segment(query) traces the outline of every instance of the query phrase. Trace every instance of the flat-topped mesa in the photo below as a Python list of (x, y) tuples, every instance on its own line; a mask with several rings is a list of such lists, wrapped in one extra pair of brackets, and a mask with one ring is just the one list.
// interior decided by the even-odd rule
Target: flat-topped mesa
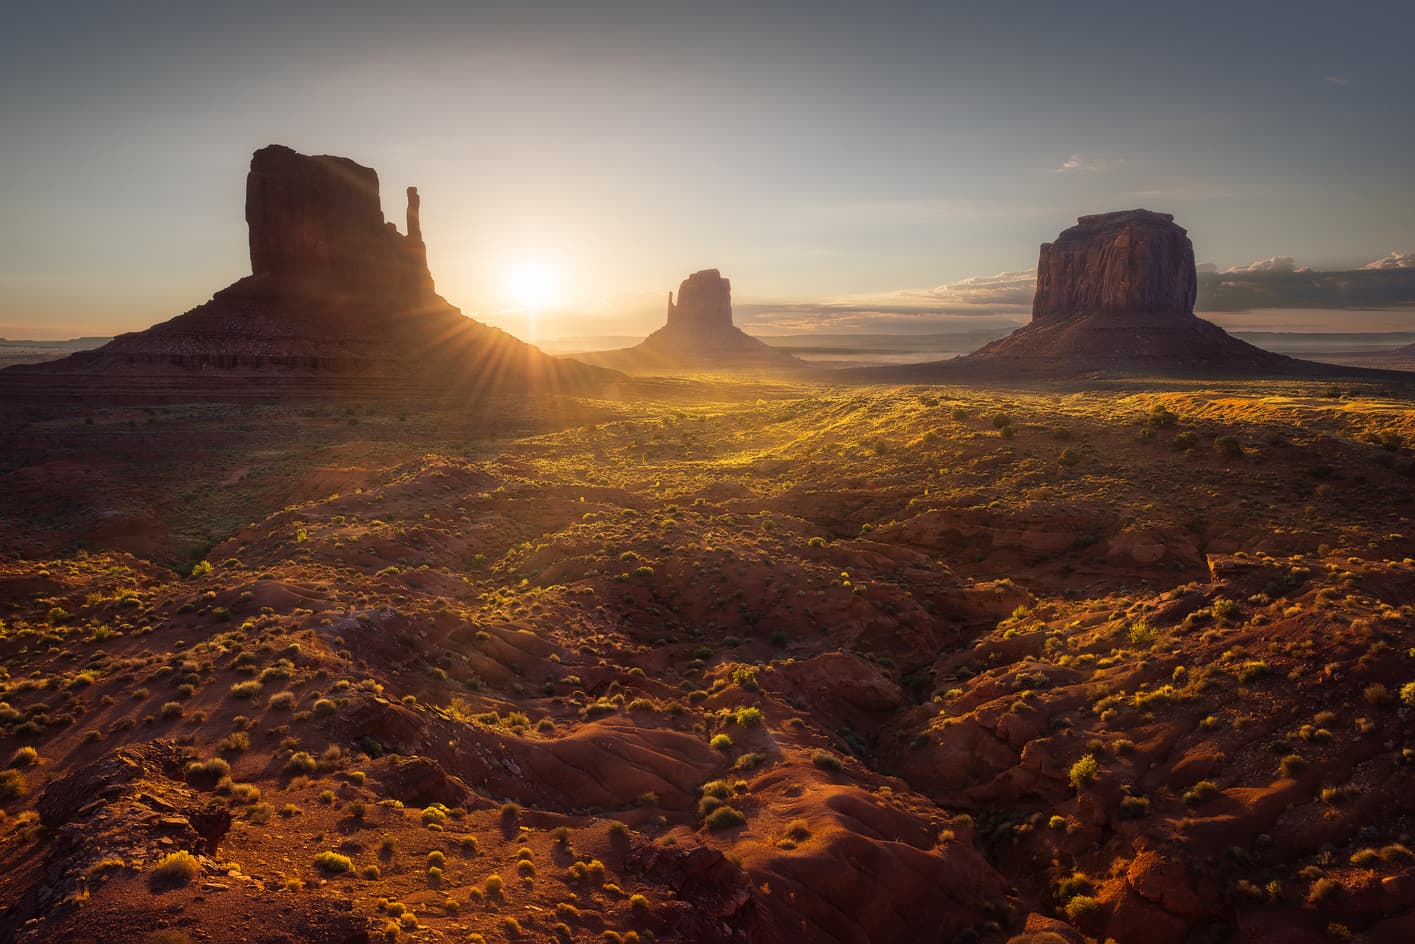
[(732, 324), (731, 283), (714, 268), (695, 272), (680, 283), (675, 305), (673, 293), (669, 294), (667, 310), (667, 327), (672, 328), (730, 328)]
[(408, 237), (398, 233), (393, 223), (383, 220), (377, 172), (346, 158), (331, 156), (306, 156), (280, 145), (270, 145), (254, 152), (247, 181), (245, 210), (253, 275), (316, 289), (413, 296), (432, 292), (432, 284), (418, 222), (418, 198), (415, 188), (408, 188)]
[(1197, 281), (1193, 248), (1185, 229), (1173, 223), (1173, 215), (1140, 209), (1079, 217), (1078, 224), (1063, 231), (1054, 242), (1041, 245), (1032, 320), (1033, 324), (1093, 315), (1193, 317)]

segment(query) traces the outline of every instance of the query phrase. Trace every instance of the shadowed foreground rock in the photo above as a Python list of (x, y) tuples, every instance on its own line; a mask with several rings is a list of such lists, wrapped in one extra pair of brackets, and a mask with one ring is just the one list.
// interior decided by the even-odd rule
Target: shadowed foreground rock
[(272, 145), (254, 152), (247, 181), (246, 207), (252, 274), (217, 292), (209, 302), (144, 331), (122, 335), (102, 347), (50, 363), (0, 372), (0, 390), (13, 395), (88, 396), (100, 388), (111, 397), (128, 399), (211, 398), (340, 393), (355, 395), (483, 394), (509, 390), (580, 390), (613, 381), (614, 374), (571, 360), (553, 358), (501, 331), (468, 318), (435, 292), (421, 235), (419, 193), (408, 187), (407, 234), (383, 219), (376, 171), (343, 157), (302, 155), (284, 146)]

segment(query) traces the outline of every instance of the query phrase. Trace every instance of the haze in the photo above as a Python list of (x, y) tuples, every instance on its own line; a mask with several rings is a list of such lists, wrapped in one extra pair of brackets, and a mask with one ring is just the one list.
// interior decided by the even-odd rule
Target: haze
[[(340, 12), (251, 3), (217, 9), (158, 3), (34, 5), (7, 9), (0, 58), (0, 336), (55, 338), (136, 330), (192, 307), (246, 270), (241, 181), (249, 152), (269, 142), (350, 157), (380, 170), (386, 216), (401, 222), (403, 187), (417, 185), (439, 290), (472, 316), (530, 336), (516, 272), (552, 272), (555, 296), (544, 298), (535, 337), (642, 335), (662, 320), (664, 294), (688, 271), (715, 265), (732, 277), (742, 325), (763, 334), (816, 329), (910, 331), (1025, 318), (1037, 248), (1081, 213), (1142, 205), (1172, 213), (1190, 230), (1201, 259), (1223, 269), (1281, 256), (1318, 269), (1350, 269), (1415, 250), (1415, 197), (1410, 188), (1413, 11), (1409, 4), (951, 4), (802, 4), (420, 4), (410, 9), (347, 3)], [(1360, 315), (1304, 312), (1289, 323), (1303, 330), (1395, 330), (1415, 324), (1407, 308)], [(1282, 330), (1287, 315), (1246, 313), (1227, 323)]]

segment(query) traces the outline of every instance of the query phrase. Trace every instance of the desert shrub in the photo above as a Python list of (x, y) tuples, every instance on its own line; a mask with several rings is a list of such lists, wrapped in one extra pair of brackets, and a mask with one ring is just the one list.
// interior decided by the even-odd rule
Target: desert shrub
[(252, 679), (233, 684), (230, 688), (230, 694), (235, 697), (248, 699), (253, 698), (260, 692), (262, 686), (259, 681)]
[(1147, 426), (1154, 428), (1168, 428), (1176, 426), (1179, 418), (1176, 413), (1161, 405), (1155, 405), (1147, 418)]
[(315, 772), (318, 768), (318, 761), (308, 752), (300, 751), (294, 753), (285, 764), (284, 773), (288, 776), (305, 775)]
[(1265, 677), (1271, 674), (1272, 669), (1269, 663), (1259, 660), (1250, 660), (1243, 663), (1239, 668), (1236, 674), (1238, 679), (1241, 683), (1247, 684)]
[[(1363, 692), (1363, 699), (1373, 707), (1382, 707), (1390, 704), (1392, 699), (1388, 687), (1380, 683), (1373, 683), (1364, 687)], [(1402, 697), (1405, 690), (1402, 689)]]
[(733, 744), (732, 739), (726, 733), (715, 735), (709, 742), (711, 747), (715, 749), (725, 751), (730, 749)]
[(1279, 770), (1282, 776), (1290, 778), (1295, 776), (1307, 767), (1307, 761), (1301, 755), (1295, 754), (1289, 754), (1281, 758), (1279, 765)]
[(1201, 780), (1194, 784), (1183, 796), (1183, 800), (1186, 805), (1195, 806), (1209, 801), (1216, 797), (1219, 792), (1217, 785), (1211, 780)]
[(231, 754), (243, 752), (249, 749), (250, 745), (249, 735), (243, 731), (236, 731), (217, 743), (217, 752), (223, 754)]
[(1087, 895), (1077, 895), (1067, 902), (1064, 910), (1068, 918), (1074, 922), (1079, 922), (1099, 911), (1101, 907), (1100, 899)]
[(1137, 796), (1126, 796), (1121, 799), (1119, 810), (1119, 814), (1122, 819), (1138, 819), (1148, 815), (1150, 808), (1150, 801), (1147, 797)]
[(759, 752), (749, 752), (738, 757), (732, 766), (732, 770), (749, 770), (754, 768), (759, 764), (766, 760), (766, 754)]
[(203, 560), (195, 564), (190, 571), (191, 578), (198, 578), (212, 574), (212, 566), (209, 561)]
[(1409, 707), (1415, 707), (1415, 682), (1409, 682), (1401, 687), (1399, 695), (1402, 704)]
[(844, 765), (842, 759), (834, 753), (823, 749), (817, 749), (810, 754), (813, 765), (820, 769), (832, 772), (838, 772), (842, 770)]
[(28, 790), (28, 784), (25, 777), (19, 770), (11, 768), (0, 771), (0, 802), (22, 797)]
[(807, 821), (802, 818), (795, 818), (788, 822), (784, 830), (784, 835), (795, 841), (802, 841), (809, 838), (811, 834)]
[(1230, 436), (1219, 436), (1214, 441), (1214, 449), (1219, 456), (1226, 459), (1233, 459), (1243, 456), (1243, 449), (1238, 440)]
[(150, 874), (153, 883), (165, 886), (175, 886), (184, 885), (194, 880), (200, 872), (200, 861), (189, 852), (183, 850), (168, 854), (159, 861)]
[(484, 885), (485, 892), (488, 897), (497, 898), (503, 893), (504, 885), (503, 879), (497, 874), (493, 873), (486, 878)]
[(212, 786), (230, 774), (230, 764), (222, 758), (216, 757), (204, 761), (195, 761), (189, 764), (186, 771), (187, 780), (196, 786)]
[(734, 714), (734, 722), (740, 726), (752, 726), (759, 725), (762, 720), (762, 712), (757, 707), (739, 707)]
[(1057, 460), (1058, 464), (1066, 468), (1072, 468), (1076, 466), (1080, 463), (1081, 459), (1080, 455), (1073, 449), (1065, 448), (1059, 454)]
[(728, 829), (745, 823), (746, 819), (743, 814), (731, 806), (723, 805), (712, 810), (704, 819), (704, 824), (709, 830), (716, 831)]
[(1081, 789), (1091, 784), (1099, 773), (1100, 767), (1099, 763), (1093, 754), (1085, 754), (1073, 764), (1069, 772), (1069, 780), (1073, 787)]
[(314, 857), (314, 866), (322, 871), (332, 874), (340, 874), (350, 872), (354, 865), (349, 857), (332, 851), (326, 851), (318, 854)]
[(13, 768), (29, 767), (38, 764), (39, 760), (39, 756), (37, 750), (31, 746), (22, 746), (15, 751), (10, 761), (9, 766)]
[(1131, 623), (1127, 632), (1128, 639), (1132, 645), (1149, 645), (1155, 640), (1158, 630), (1144, 620), (1138, 620)]
[(278, 710), (290, 710), (294, 707), (295, 701), (295, 696), (293, 692), (287, 691), (282, 691), (271, 695), (268, 701), (268, 705), (271, 709)]

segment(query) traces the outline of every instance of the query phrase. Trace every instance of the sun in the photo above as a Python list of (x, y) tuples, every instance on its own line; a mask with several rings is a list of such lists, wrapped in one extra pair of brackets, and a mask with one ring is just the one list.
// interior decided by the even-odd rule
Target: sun
[(529, 260), (517, 263), (509, 268), (506, 275), (507, 291), (521, 308), (533, 313), (543, 309), (557, 300), (559, 286), (558, 273), (550, 266), (542, 262)]

